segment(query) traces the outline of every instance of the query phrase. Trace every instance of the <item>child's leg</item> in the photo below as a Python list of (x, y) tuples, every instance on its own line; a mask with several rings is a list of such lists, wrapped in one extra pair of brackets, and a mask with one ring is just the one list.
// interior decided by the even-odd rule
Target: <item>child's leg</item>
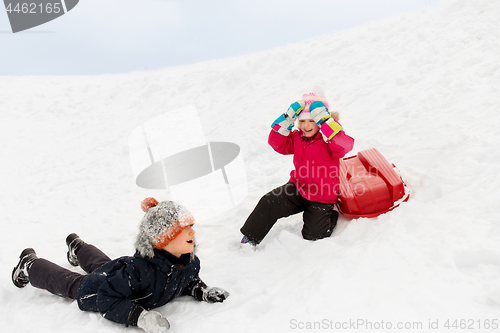
[(271, 191), (262, 197), (257, 205), (247, 219), (240, 231), (251, 240), (260, 243), (274, 225), (278, 219), (302, 212), (305, 199), (300, 196), (296, 187), (293, 183), (288, 183)]
[(76, 253), (78, 260), (80, 266), (85, 272), (90, 273), (107, 262), (112, 261), (109, 257), (96, 247), (90, 244), (85, 243), (80, 247)]
[(305, 208), (303, 216), (304, 225), (302, 230), (302, 234), (305, 239), (311, 240), (315, 240), (327, 237), (330, 237), (337, 223), (338, 216), (339, 216), (338, 212), (334, 210), (334, 204), (330, 204), (308, 201)]
[(63, 268), (45, 259), (36, 259), (31, 266), (29, 270), (29, 282), (35, 287), (46, 290), (56, 295), (72, 299), (76, 299), (78, 294), (78, 290), (83, 280), (86, 276)]

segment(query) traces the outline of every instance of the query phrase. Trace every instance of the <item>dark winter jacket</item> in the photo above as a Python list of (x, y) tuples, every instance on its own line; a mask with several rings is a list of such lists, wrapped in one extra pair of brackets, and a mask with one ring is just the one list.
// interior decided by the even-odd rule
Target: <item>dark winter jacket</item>
[(279, 153), (284, 155), (293, 154), (293, 163), (295, 168), (290, 174), (290, 180), (298, 189), (301, 195), (308, 200), (317, 202), (333, 204), (337, 202), (337, 195), (339, 188), (339, 167), (340, 159), (353, 148), (354, 140), (343, 131), (340, 132), (330, 140), (325, 142), (320, 131), (312, 138), (306, 138), (302, 135), (302, 131), (293, 131), (287, 136), (282, 135), (272, 129), (269, 135), (268, 142), (273, 149)]
[(199, 279), (200, 261), (195, 255), (185, 254), (178, 258), (163, 250), (155, 250), (154, 258), (144, 258), (137, 253), (132, 257), (122, 257), (104, 264), (86, 277), (79, 290), (77, 301), (81, 310), (100, 312), (102, 316), (114, 322), (136, 326), (138, 317), (142, 311), (162, 306), (181, 294), (191, 294), (193, 288), (204, 283)]

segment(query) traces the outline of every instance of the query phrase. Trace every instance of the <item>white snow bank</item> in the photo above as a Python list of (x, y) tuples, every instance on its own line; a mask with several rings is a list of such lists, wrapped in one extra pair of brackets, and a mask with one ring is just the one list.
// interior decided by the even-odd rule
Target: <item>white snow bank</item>
[[(65, 258), (65, 236), (74, 231), (113, 257), (131, 254), (141, 216), (140, 201), (149, 195), (164, 200), (164, 192), (145, 190), (135, 186), (128, 155), (127, 138), (131, 131), (145, 121), (188, 104), (197, 105), (207, 140), (234, 142), (240, 146), (246, 165), (249, 193), (243, 203), (222, 215), (196, 224), (203, 280), (230, 291), (231, 297), (222, 304), (199, 303), (183, 297), (159, 309), (172, 323), (172, 332), (287, 332), (309, 327), (327, 330), (328, 326), (356, 322), (355, 331), (384, 331), (390, 322), (393, 331), (413, 331), (396, 326), (413, 324), (414, 332), (430, 331), (436, 320), (442, 331), (447, 319), (467, 320), (467, 327), (486, 332), (484, 320), (500, 320), (500, 228), (498, 224), (500, 173), (500, 2), (483, 0), (448, 1), (440, 8), (402, 16), (266, 52), (236, 58), (150, 72), (82, 77), (0, 77), (0, 103), (1, 173), (0, 211), (4, 231), (0, 237), (0, 323), (3, 332), (103, 332), (138, 331), (110, 323), (96, 314), (80, 312), (75, 303), (29, 287), (19, 290), (10, 282), (10, 272), (23, 248), (34, 247), (39, 255), (70, 268)], [(390, 213), (374, 219), (340, 220), (333, 237), (313, 243), (300, 238), (301, 216), (294, 216), (279, 222), (254, 254), (238, 251), (241, 226), (262, 194), (287, 181), (292, 158), (278, 155), (266, 143), (272, 121), (315, 83), (323, 86), (331, 106), (339, 111), (344, 129), (356, 139), (355, 151), (375, 147), (401, 171), (412, 192), (411, 199)], [(179, 126), (186, 126), (187, 120), (179, 117)]]

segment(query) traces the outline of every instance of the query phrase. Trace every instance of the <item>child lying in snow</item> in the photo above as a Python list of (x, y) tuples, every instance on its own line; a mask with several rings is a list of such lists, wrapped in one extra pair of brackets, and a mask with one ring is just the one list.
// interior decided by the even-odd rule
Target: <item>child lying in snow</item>
[(68, 270), (46, 260), (38, 258), (32, 248), (25, 249), (21, 254), (19, 264), (13, 269), (12, 278), (15, 285), (20, 288), (25, 287), (28, 283), (57, 295), (77, 300), (80, 309), (84, 311), (99, 311), (103, 317), (115, 322), (139, 327), (149, 333), (166, 332), (171, 325), (159, 312), (149, 310), (164, 305), (179, 295), (190, 295), (199, 301), (214, 302), (222, 302), (230, 295), (220, 288), (210, 288), (199, 278), (200, 261), (194, 254), (194, 218), (183, 206), (171, 201), (159, 202), (152, 198), (147, 198), (142, 203), (142, 208), (146, 213), (141, 222), (134, 256), (112, 260), (97, 248), (86, 243), (75, 234), (71, 234), (65, 239), (69, 249), (67, 254), (68, 260), (73, 266), (79, 266), (89, 275), (84, 275)]
[[(334, 210), (334, 205), (337, 201), (337, 197), (339, 185), (339, 159), (345, 156), (353, 147), (354, 139), (346, 135), (338, 121), (338, 113), (329, 114), (327, 101), (323, 95), (310, 93), (303, 95), (303, 99), (292, 104), (287, 111), (272, 124), (272, 129), (269, 135), (268, 142), (278, 153), (287, 155), (294, 154), (293, 162), (295, 169), (291, 172), (289, 181), (284, 185), (275, 189), (263, 196), (241, 229), (243, 236), (242, 243), (249, 243), (254, 247), (261, 242), (276, 222), (280, 218), (303, 212), (303, 224), (302, 234), (305, 239), (315, 240), (330, 236), (337, 222), (338, 212)], [(299, 130), (290, 131), (293, 127), (297, 117)]]

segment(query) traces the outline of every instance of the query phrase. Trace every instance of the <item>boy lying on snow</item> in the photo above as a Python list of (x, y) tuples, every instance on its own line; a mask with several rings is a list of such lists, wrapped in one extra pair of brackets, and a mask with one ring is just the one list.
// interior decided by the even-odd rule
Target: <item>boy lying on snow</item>
[(142, 203), (142, 208), (146, 213), (141, 222), (134, 256), (112, 260), (95, 246), (86, 243), (75, 234), (70, 234), (66, 240), (68, 247), (67, 260), (74, 266), (79, 266), (89, 274), (83, 275), (63, 268), (49, 261), (37, 257), (35, 251), (30, 247), (21, 252), (19, 264), (14, 269), (12, 275), (13, 283), (20, 288), (24, 287), (29, 283), (38, 288), (44, 289), (54, 294), (76, 300), (81, 310), (100, 312), (103, 317), (115, 322), (139, 327), (149, 333), (166, 332), (170, 326), (169, 321), (159, 313), (150, 309), (162, 306), (180, 295), (190, 295), (199, 301), (214, 302), (223, 302), (230, 294), (219, 288), (210, 288), (199, 278), (200, 260), (194, 254), (194, 218), (183, 206), (171, 201), (159, 202), (152, 198), (147, 198)]

